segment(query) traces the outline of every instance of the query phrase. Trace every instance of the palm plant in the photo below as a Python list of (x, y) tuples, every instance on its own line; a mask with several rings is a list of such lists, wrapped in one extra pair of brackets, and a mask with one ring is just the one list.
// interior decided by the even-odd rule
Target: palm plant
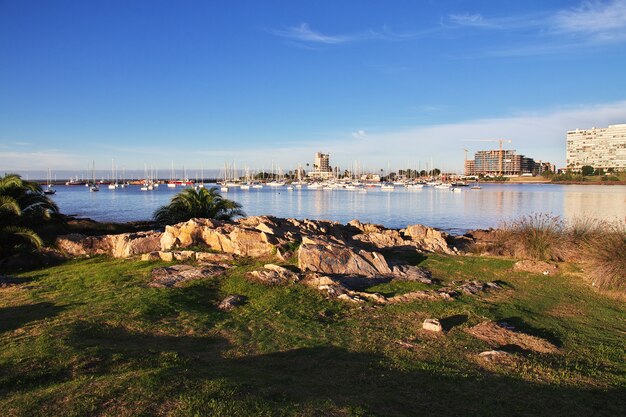
[(197, 190), (192, 188), (185, 189), (172, 198), (169, 204), (156, 210), (153, 216), (155, 221), (162, 224), (173, 224), (186, 221), (192, 218), (208, 218), (220, 220), (230, 220), (235, 216), (245, 216), (240, 204), (231, 200), (223, 198), (216, 187), (209, 188), (211, 189), (201, 188)]
[(52, 214), (58, 213), (58, 207), (44, 193), (38, 184), (22, 180), (18, 174), (5, 174), (0, 180), (0, 259), (5, 257), (21, 249), (39, 247), (43, 244), (42, 240), (31, 227), (41, 221), (49, 219)]

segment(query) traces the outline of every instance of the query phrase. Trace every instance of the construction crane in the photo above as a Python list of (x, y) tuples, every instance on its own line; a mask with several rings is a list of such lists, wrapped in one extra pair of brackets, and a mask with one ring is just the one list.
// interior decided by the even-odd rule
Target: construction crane
[(503, 148), (502, 146), (503, 142), (511, 143), (512, 141), (508, 139), (480, 139), (476, 140), (467, 140), (465, 141), (482, 142), (499, 142), (499, 176), (502, 176), (503, 172), (502, 173), (503, 161)]

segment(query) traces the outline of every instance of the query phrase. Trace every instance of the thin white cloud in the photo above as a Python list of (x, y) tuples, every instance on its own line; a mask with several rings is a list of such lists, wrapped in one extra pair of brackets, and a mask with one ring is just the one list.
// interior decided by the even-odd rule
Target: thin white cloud
[(338, 44), (348, 42), (355, 39), (353, 35), (328, 35), (311, 29), (308, 23), (301, 23), (300, 25), (288, 28), (285, 30), (279, 30), (273, 31), (274, 34), (280, 36), (294, 40), (306, 42), (328, 44)]
[(575, 8), (558, 12), (554, 18), (554, 23), (558, 31), (575, 34), (588, 35), (599, 41), (609, 41), (622, 40), (626, 39), (626, 0), (614, 0), (609, 2), (591, 1), (583, 2), (580, 6)]
[(312, 29), (308, 23), (302, 23), (298, 25), (279, 30), (269, 30), (269, 32), (277, 36), (287, 39), (297, 46), (320, 45), (336, 45), (361, 41), (373, 40), (396, 41), (403, 41), (417, 38), (433, 31), (433, 29), (406, 33), (393, 32), (389, 28), (385, 26), (380, 30), (369, 29), (364, 31), (355, 33), (333, 34), (329, 34), (316, 30)]
[(472, 14), (468, 13), (462, 14), (451, 14), (448, 16), (450, 23), (461, 26), (480, 27), (498, 27), (493, 22), (485, 19), (481, 14), (477, 13)]
[(613, 0), (609, 1), (584, 1), (576, 7), (560, 10), (550, 13), (497, 17), (486, 17), (479, 13), (471, 13), (451, 14), (442, 25), (447, 29), (478, 29), (517, 32), (520, 36), (519, 43), (487, 51), (486, 55), (499, 56), (525, 56), (550, 54), (622, 42), (626, 42), (626, 0)]

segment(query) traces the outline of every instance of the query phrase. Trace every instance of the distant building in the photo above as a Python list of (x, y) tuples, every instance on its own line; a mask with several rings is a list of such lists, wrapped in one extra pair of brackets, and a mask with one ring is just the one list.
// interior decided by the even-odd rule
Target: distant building
[(476, 175), (476, 171), (475, 162), (474, 160), (465, 160), (465, 164), (464, 169), (465, 176), (472, 176)]
[(333, 176), (333, 171), (330, 165), (330, 155), (317, 152), (315, 155), (314, 166), (313, 164), (314, 169), (308, 173), (308, 176), (315, 178), (327, 179)]
[(531, 158), (526, 157), (523, 155), (517, 154), (515, 150), (489, 150), (485, 151), (479, 151), (475, 153), (474, 160), (469, 160), (465, 161), (465, 176), (477, 175), (496, 176), (501, 174), (505, 176), (517, 176), (527, 174), (534, 174), (535, 170), (535, 161)]
[(572, 131), (567, 131), (566, 160), (568, 168), (578, 171), (585, 165), (591, 166), (596, 169), (607, 169), (611, 168), (619, 170), (626, 170), (626, 124), (617, 124), (615, 125), (609, 125), (608, 128), (593, 128), (586, 130), (577, 129)]

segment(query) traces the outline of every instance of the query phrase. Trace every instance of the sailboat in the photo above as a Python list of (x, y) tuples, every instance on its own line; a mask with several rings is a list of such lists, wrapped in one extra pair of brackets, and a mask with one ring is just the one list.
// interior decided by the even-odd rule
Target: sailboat
[(47, 180), (47, 185), (46, 189), (43, 190), (43, 193), (48, 195), (52, 195), (56, 193), (56, 191), (53, 187), (52, 183), (51, 182), (51, 174), (50, 169), (48, 169)]
[(100, 191), (100, 189), (97, 184), (96, 182), (95, 171), (95, 161), (94, 159), (92, 167), (93, 185), (89, 188), (90, 192), (96, 192)]
[(109, 185), (108, 184), (108, 189), (114, 189), (118, 188), (119, 184), (118, 186), (117, 178), (115, 170), (114, 160), (112, 158), (112, 162), (111, 181)]
[(174, 179), (174, 164), (172, 160), (171, 163), (171, 169), (170, 180), (167, 185), (168, 188), (174, 188), (176, 187), (176, 183)]

